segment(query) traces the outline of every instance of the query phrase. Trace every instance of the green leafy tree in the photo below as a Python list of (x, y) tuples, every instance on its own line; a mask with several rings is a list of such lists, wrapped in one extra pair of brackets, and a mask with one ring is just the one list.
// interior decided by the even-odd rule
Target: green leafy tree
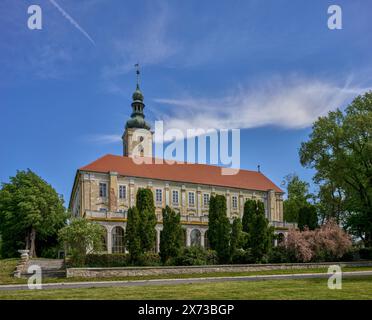
[(256, 201), (251, 199), (248, 199), (244, 204), (244, 209), (242, 221), (242, 229), (244, 232), (248, 232), (249, 225), (256, 211)]
[(332, 219), (334, 219), (338, 224), (343, 223), (347, 215), (347, 211), (344, 200), (345, 198), (343, 190), (330, 181), (319, 186), (319, 190), (317, 196), (317, 209), (321, 225)]
[[(30, 250), (30, 256), (36, 257), (37, 253), (55, 244), (57, 238), (58, 230), (64, 226), (67, 218), (63, 204), (63, 198), (56, 193), (52, 186), (30, 170), (25, 171), (17, 171), (16, 176), (10, 178), (10, 183), (3, 183), (0, 192), (0, 232), (2, 239), (1, 253), (4, 258), (18, 256), (17, 250), (22, 249), (26, 249)], [(44, 248), (37, 248), (37, 243), (43, 242)]]
[(309, 185), (307, 182), (300, 180), (297, 174), (291, 174), (293, 175), (288, 175), (284, 178), (287, 182), (287, 199), (283, 202), (284, 214), (284, 220), (290, 222), (298, 222), (298, 216), (300, 208), (308, 205), (310, 200), (312, 196), (309, 192)]
[(262, 201), (255, 201), (256, 204), (255, 211), (251, 218), (250, 222), (248, 226), (248, 239), (247, 244), (253, 258), (256, 262), (260, 262), (264, 257), (270, 253), (272, 247), (272, 243), (274, 228), (269, 226), (269, 221), (265, 216), (265, 212), (264, 205)]
[(139, 258), (143, 253), (141, 249), (141, 239), (140, 220), (140, 216), (137, 207), (133, 207), (128, 210), (128, 216), (125, 239), (126, 245), (128, 249), (130, 256), (132, 262), (138, 261)]
[(226, 200), (225, 196), (221, 195), (217, 195), (210, 198), (209, 212), (208, 221), (209, 219), (208, 233), (208, 237), (210, 244), (211, 249), (216, 250), (218, 258), (221, 263), (226, 263), (230, 261), (230, 237), (231, 227), (229, 219), (227, 218), (226, 207)]
[(240, 218), (235, 218), (233, 221), (232, 226), (230, 244), (230, 256), (232, 257), (236, 251), (238, 249), (242, 248), (243, 237), (242, 230), (242, 223)]
[(312, 132), (307, 142), (302, 143), (299, 151), (301, 164), (306, 167), (315, 169), (314, 182), (320, 185), (332, 183), (342, 191), (345, 207), (347, 211), (346, 224), (350, 231), (363, 240), (366, 246), (372, 246), (372, 126), (372, 92), (367, 92), (362, 96), (358, 96), (344, 111), (338, 110), (329, 112), (327, 116), (321, 117), (313, 124)]
[(142, 252), (152, 251), (155, 246), (156, 236), (156, 232), (155, 228), (157, 221), (155, 213), (155, 210), (153, 194), (151, 190), (146, 188), (139, 188), (137, 192), (136, 201), (136, 206), (139, 212), (140, 220), (139, 226), (141, 237), (141, 248)]
[(67, 253), (71, 258), (72, 264), (76, 266), (84, 266), (87, 253), (94, 253), (102, 250), (103, 246), (102, 239), (104, 236), (104, 231), (101, 225), (91, 222), (86, 219), (82, 218), (75, 218), (71, 220), (70, 224), (66, 226), (59, 231), (59, 239), (65, 248)]
[(298, 227), (302, 232), (306, 227), (310, 230), (315, 230), (318, 226), (318, 218), (316, 208), (314, 205), (308, 205), (301, 208), (300, 208), (298, 216)]
[(161, 233), (160, 240), (160, 256), (163, 263), (165, 263), (168, 259), (172, 258), (176, 258), (180, 255), (183, 245), (183, 232), (180, 221), (180, 214), (176, 214), (168, 205), (162, 210), (163, 220), (163, 229)]

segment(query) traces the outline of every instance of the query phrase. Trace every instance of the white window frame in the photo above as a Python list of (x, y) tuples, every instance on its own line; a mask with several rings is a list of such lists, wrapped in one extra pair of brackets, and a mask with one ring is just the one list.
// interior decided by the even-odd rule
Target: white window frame
[[(172, 205), (174, 205), (178, 206), (179, 204), (179, 191), (177, 190), (172, 190)], [(177, 195), (177, 201), (178, 202), (174, 201), (175, 199), (175, 195)]]
[[(238, 209), (238, 197), (236, 196), (232, 196), (232, 208), (234, 209)], [(234, 202), (236, 202), (236, 204), (234, 207)], [(234, 201), (235, 200), (237, 201)]]
[[(203, 196), (203, 205), (204, 207), (208, 207), (209, 205), (210, 198), (210, 194), (206, 193), (204, 193)], [(206, 200), (207, 197), (207, 202)]]
[[(155, 199), (156, 203), (161, 204), (163, 200), (163, 190), (159, 188), (158, 187), (155, 191)], [(160, 199), (158, 198), (159, 196), (160, 198)]]
[[(119, 185), (119, 191), (118, 189), (119, 193), (118, 191), (119, 195), (119, 199), (126, 199), (127, 197), (127, 186), (125, 185)], [(124, 190), (123, 192), (121, 191)]]
[[(188, 204), (190, 207), (194, 207), (195, 205), (195, 192), (191, 191), (189, 191), (188, 194)], [(189, 201), (192, 199), (194, 201)]]
[[(107, 196), (107, 183), (105, 182), (100, 182), (99, 185), (99, 196), (102, 198), (106, 198)], [(104, 190), (103, 188), (104, 185)]]

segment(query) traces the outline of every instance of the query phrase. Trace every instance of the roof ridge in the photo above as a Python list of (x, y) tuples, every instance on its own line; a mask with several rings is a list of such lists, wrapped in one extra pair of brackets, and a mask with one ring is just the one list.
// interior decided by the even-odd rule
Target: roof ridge
[[(171, 165), (173, 165), (166, 162), (169, 161), (175, 161), (176, 164), (191, 165), (197, 165), (202, 166), (213, 167), (219, 169), (224, 168), (228, 168), (230, 167), (225, 167), (213, 164), (199, 163), (188, 162), (176, 160), (166, 159), (162, 158), (150, 157), (144, 157), (146, 158), (150, 158), (154, 160), (160, 160), (164, 161), (165, 164)], [(246, 172), (250, 172), (260, 174), (265, 177), (266, 177), (263, 173), (258, 171), (241, 168), (230, 168), (232, 169), (236, 169), (241, 170)], [(130, 159), (132, 157), (126, 156), (117, 155), (111, 154), (106, 154), (106, 155), (94, 161), (94, 162), (99, 160), (106, 156), (111, 156), (119, 158), (126, 158)], [(157, 164), (152, 162), (151, 164)]]

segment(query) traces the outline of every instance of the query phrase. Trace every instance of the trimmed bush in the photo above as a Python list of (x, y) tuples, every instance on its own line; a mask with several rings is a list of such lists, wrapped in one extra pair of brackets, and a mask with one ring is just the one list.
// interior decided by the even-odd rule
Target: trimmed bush
[(250, 264), (255, 262), (250, 249), (245, 250), (241, 249), (237, 249), (232, 256), (232, 263), (235, 264)]
[(130, 258), (128, 254), (88, 254), (86, 257), (85, 266), (88, 267), (125, 267), (130, 265)]
[(277, 247), (273, 247), (268, 259), (269, 261), (269, 263), (286, 263), (290, 261), (290, 259), (288, 256), (287, 252), (284, 247), (279, 246)]
[(218, 259), (217, 255), (215, 251), (207, 250), (201, 247), (197, 246), (190, 247), (184, 248), (180, 256), (169, 261), (168, 265), (187, 266), (198, 265), (202, 265), (215, 264)]
[(152, 252), (147, 252), (143, 254), (142, 254), (135, 263), (136, 266), (160, 266), (161, 264), (161, 262), (159, 254)]
[(340, 259), (340, 261), (348, 262), (352, 261), (356, 261), (360, 260), (359, 248), (353, 248), (346, 252)]
[(135, 262), (132, 262), (129, 254), (87, 254), (86, 260), (85, 267), (118, 267), (141, 266), (157, 266), (161, 265), (159, 255), (155, 253), (145, 253), (138, 258)]
[(361, 259), (372, 260), (372, 247), (368, 247), (370, 248), (362, 248), (359, 250), (359, 254)]

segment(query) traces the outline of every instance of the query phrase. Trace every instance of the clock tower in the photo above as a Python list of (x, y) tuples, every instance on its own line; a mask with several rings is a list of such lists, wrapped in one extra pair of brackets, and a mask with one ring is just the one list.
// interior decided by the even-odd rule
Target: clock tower
[(136, 64), (137, 69), (136, 72), (137, 76), (137, 80), (136, 89), (132, 96), (132, 104), (131, 102), (132, 111), (131, 118), (127, 121), (125, 126), (125, 130), (122, 136), (123, 144), (123, 155), (131, 157), (134, 156), (148, 157), (152, 157), (152, 150), (153, 134), (150, 130), (150, 126), (145, 120), (145, 116), (143, 111), (145, 106), (144, 102), (144, 97), (140, 89), (139, 82), (139, 75), (140, 73), (138, 64)]

